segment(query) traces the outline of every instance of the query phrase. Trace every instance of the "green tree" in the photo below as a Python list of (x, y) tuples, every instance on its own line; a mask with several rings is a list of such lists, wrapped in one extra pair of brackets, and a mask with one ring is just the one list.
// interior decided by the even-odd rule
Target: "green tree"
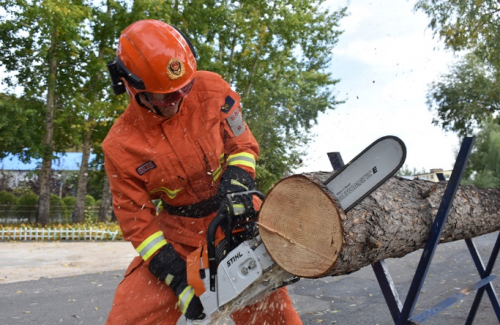
[(475, 54), (471, 53), (463, 58), (459, 63), (452, 67), (451, 72), (442, 76), (438, 82), (433, 82), (430, 87), (427, 98), (427, 104), (430, 110), (436, 111), (437, 117), (433, 120), (433, 124), (440, 125), (444, 130), (457, 132), (460, 136), (465, 136), (474, 132), (482, 123), (500, 112), (500, 71), (489, 64), (480, 59)]
[(3, 158), (10, 153), (18, 156), (22, 161), (27, 162), (32, 157), (37, 155), (36, 147), (41, 143), (43, 134), (43, 123), (44, 103), (36, 99), (27, 100), (23, 98), (19, 98), (13, 95), (0, 94), (0, 128), (0, 158)]
[(114, 120), (125, 107), (124, 98), (116, 97), (111, 95), (107, 73), (106, 63), (112, 60), (115, 55), (113, 47), (120, 33), (123, 24), (125, 8), (117, 2), (107, 0), (92, 6), (92, 18), (90, 22), (89, 46), (81, 53), (81, 61), (85, 62), (84, 66), (83, 77), (85, 81), (79, 89), (79, 100), (82, 104), (79, 113), (82, 121), (80, 127), (82, 155), (76, 192), (76, 200), (73, 217), (75, 222), (81, 222), (84, 216), (85, 198), (88, 180), (90, 152), (98, 146), (100, 150), (100, 144), (104, 138), (103, 133), (95, 130), (102, 127), (107, 131), (111, 125), (110, 121)]
[(439, 37), (443, 39), (447, 47), (451, 48), (455, 51), (466, 50), (474, 50), (478, 56), (488, 61), (495, 66), (500, 66), (500, 35), (499, 31), (500, 21), (500, 2), (497, 0), (477, 0), (473, 1), (465, 0), (418, 0), (415, 6), (416, 10), (421, 10), (431, 18), (429, 25)]
[[(44, 116), (43, 138), (41, 142), (36, 148), (37, 154), (43, 159), (40, 178), (40, 192), (37, 217), (37, 221), (44, 225), (48, 222), (50, 211), (50, 179), (51, 165), (54, 151), (61, 150), (73, 144), (71, 125), (67, 119), (71, 119), (75, 114), (64, 114), (74, 108), (78, 109), (78, 101), (73, 101), (76, 85), (80, 84), (80, 76), (81, 66), (78, 60), (79, 53), (85, 45), (82, 38), (85, 30), (85, 21), (89, 16), (90, 12), (81, 0), (33, 0), (28, 2), (21, 0), (1, 0), (0, 5), (6, 11), (0, 22), (0, 62), (10, 74), (6, 81), (9, 87), (20, 86), (23, 90), (23, 97), (28, 100), (33, 99), (44, 102), (45, 109)], [(58, 129), (65, 137), (54, 140)]]
[(439, 37), (444, 40), (446, 46), (454, 51), (469, 51), (462, 61), (455, 65), (450, 73), (442, 77), (440, 81), (432, 84), (428, 96), (428, 105), (431, 110), (436, 110), (438, 116), (433, 122), (447, 130), (456, 132), (461, 136), (477, 133), (477, 140), (469, 161), (467, 172), (468, 179), (464, 181), (486, 187), (497, 187), (499, 183), (499, 168), (498, 153), (500, 148), (498, 137), (500, 102), (500, 2), (496, 0), (479, 0), (475, 1), (457, 0), (418, 0), (415, 9), (424, 11), (431, 19), (429, 25)]
[(483, 126), (477, 134), (476, 142), (470, 156), (467, 167), (465, 184), (473, 184), (479, 187), (492, 188), (500, 188), (500, 125), (491, 119), (483, 124)]
[(400, 169), (396, 174), (396, 175), (401, 176), (412, 176), (420, 174), (425, 174), (426, 172), (424, 168), (422, 168), (419, 172), (415, 167), (412, 169), (411, 170), (407, 164), (404, 165), (404, 166), (400, 168)]
[[(299, 163), (303, 149), (309, 140), (308, 132), (315, 123), (320, 112), (334, 108), (337, 102), (332, 94), (332, 88), (337, 82), (326, 70), (331, 59), (331, 51), (339, 36), (338, 22), (345, 14), (345, 9), (332, 12), (322, 8), (323, 0), (275, 2), (245, 0), (240, 2), (194, 0), (190, 1), (167, 1), (159, 0), (83, 2), (79, 0), (51, 0), (24, 2), (20, 0), (0, 0), (6, 14), (0, 22), (1, 63), (12, 75), (6, 80), (9, 87), (19, 86), (23, 88), (22, 97), (29, 101), (35, 99), (43, 104), (43, 122), (39, 122), (38, 135), (42, 139), (31, 146), (27, 157), (42, 157), (39, 214), (41, 223), (47, 223), (49, 207), (48, 183), (52, 154), (77, 145), (82, 147), (83, 153), (75, 207), (75, 212), (81, 211), (90, 150), (99, 151), (99, 145), (115, 117), (124, 107), (125, 95), (118, 100), (110, 94), (105, 63), (113, 57), (118, 35), (129, 24), (140, 19), (159, 19), (177, 26), (192, 39), (199, 54), (199, 68), (218, 72), (241, 94), (246, 119), (261, 146), (258, 174), (259, 189), (265, 190), (286, 173), (294, 169)], [(104, 186), (102, 204), (109, 204), (110, 200), (104, 194), (109, 192), (109, 186)]]

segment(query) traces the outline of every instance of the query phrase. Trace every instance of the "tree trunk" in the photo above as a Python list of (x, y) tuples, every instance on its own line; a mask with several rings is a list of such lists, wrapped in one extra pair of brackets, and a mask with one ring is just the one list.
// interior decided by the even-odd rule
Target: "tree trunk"
[(86, 122), (88, 128), (84, 136), (82, 152), (82, 157), (81, 164), (78, 177), (78, 182), (76, 192), (76, 197), (73, 220), (76, 223), (80, 223), (83, 221), (85, 209), (85, 199), (87, 183), (88, 169), (89, 159), (90, 155), (90, 151), (92, 144), (92, 137), (93, 127), (94, 121), (92, 116), (90, 116)]
[[(79, 172), (77, 188), (77, 193), (74, 211), (74, 215), (73, 222), (80, 223), (83, 221), (85, 209), (85, 198), (87, 190), (88, 170), (90, 151), (92, 147), (92, 137), (95, 124), (94, 112), (91, 109), (88, 113), (88, 118), (85, 122), (86, 129), (83, 141), (82, 156), (81, 164)], [(98, 60), (102, 62), (106, 48), (107, 49), (105, 41), (101, 40), (99, 48)], [(96, 90), (91, 106), (99, 106), (95, 104), (99, 101), (99, 93)], [(102, 72), (98, 72), (95, 79), (95, 83), (99, 83), (103, 76)], [(109, 18), (111, 11), (111, 6), (109, 2), (107, 2), (107, 13)]]
[[(346, 214), (340, 207), (336, 198), (322, 183), (329, 175), (325, 173), (314, 173), (288, 177), (277, 183), (268, 194), (262, 206), (259, 216), (259, 228), (262, 239), (269, 253), (279, 266), (293, 275), (309, 278), (348, 274), (358, 270), (363, 267), (383, 259), (400, 257), (424, 247), (442, 199), (447, 182), (436, 183), (420, 180), (409, 180), (396, 177), (391, 178), (383, 185)], [(461, 186), (458, 190), (441, 238), (441, 243), (470, 238), (500, 230), (500, 189), (483, 189), (470, 186)]]
[(111, 196), (110, 185), (109, 180), (106, 174), (105, 174), (103, 182), (104, 182), (103, 186), (103, 190), (101, 199), (101, 203), (99, 211), (99, 221), (104, 222), (108, 221), (108, 212), (111, 204), (112, 194)]
[(51, 45), (49, 52), (48, 68), (49, 67), (47, 82), (47, 94), (45, 124), (45, 134), (43, 140), (43, 158), (40, 179), (40, 192), (37, 211), (37, 222), (45, 226), (49, 222), (50, 208), (50, 179), (52, 163), (53, 149), (54, 118), (55, 116), (55, 90), (56, 84), (57, 62), (55, 54), (55, 50), (57, 38), (57, 32), (55, 28), (52, 34)]

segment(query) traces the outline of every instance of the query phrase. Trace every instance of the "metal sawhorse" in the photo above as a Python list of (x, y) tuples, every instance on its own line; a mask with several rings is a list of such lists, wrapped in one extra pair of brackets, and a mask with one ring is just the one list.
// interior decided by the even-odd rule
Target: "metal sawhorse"
[[(497, 277), (491, 274), (500, 249), (500, 232), (497, 238), (486, 268), (475, 246), (471, 239), (464, 239), (480, 276), (481, 280), (474, 284), (449, 297), (432, 307), (412, 317), (412, 315), (433, 257), (460, 183), (468, 159), (475, 140), (475, 137), (467, 137), (463, 141), (450, 178), (445, 191), (428, 239), (422, 254), (404, 304), (400, 300), (400, 299), (384, 260), (371, 264), (380, 286), (395, 325), (419, 324), (429, 319), (462, 298), (473, 290), (477, 290), (476, 295), (465, 324), (472, 324), (485, 291), (487, 292), (498, 320), (500, 324), (500, 304), (491, 281)], [(337, 152), (327, 153), (334, 171), (344, 165), (341, 155)]]

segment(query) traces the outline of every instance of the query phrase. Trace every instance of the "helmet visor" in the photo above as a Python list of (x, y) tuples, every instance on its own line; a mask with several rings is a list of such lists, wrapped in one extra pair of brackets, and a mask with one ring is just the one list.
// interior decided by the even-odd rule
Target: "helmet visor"
[(193, 86), (195, 78), (191, 81), (187, 85), (176, 91), (171, 93), (162, 93), (144, 92), (146, 99), (151, 105), (156, 106), (169, 106), (173, 104), (188, 94), (191, 90)]

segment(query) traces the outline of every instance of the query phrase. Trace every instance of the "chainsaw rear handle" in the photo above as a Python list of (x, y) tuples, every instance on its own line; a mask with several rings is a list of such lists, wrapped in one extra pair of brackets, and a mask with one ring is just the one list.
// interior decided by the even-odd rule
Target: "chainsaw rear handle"
[[(220, 208), (216, 216), (211, 222), (207, 230), (206, 240), (207, 242), (207, 249), (209, 265), (210, 279), (210, 290), (215, 292), (215, 277), (217, 273), (217, 263), (215, 249), (216, 251), (215, 242), (216, 238), (215, 238), (217, 230), (225, 218), (224, 214), (220, 214)], [(225, 238), (228, 244), (231, 244), (232, 228), (232, 220), (234, 216), (233, 199), (238, 196), (252, 194), (250, 195), (255, 195), (262, 200), (265, 198), (264, 194), (255, 190), (250, 191), (240, 192), (229, 194), (228, 193), (226, 197), (229, 209), (229, 213), (227, 216), (227, 220), (228, 226), (225, 232)], [(221, 204), (225, 204), (224, 199)]]

